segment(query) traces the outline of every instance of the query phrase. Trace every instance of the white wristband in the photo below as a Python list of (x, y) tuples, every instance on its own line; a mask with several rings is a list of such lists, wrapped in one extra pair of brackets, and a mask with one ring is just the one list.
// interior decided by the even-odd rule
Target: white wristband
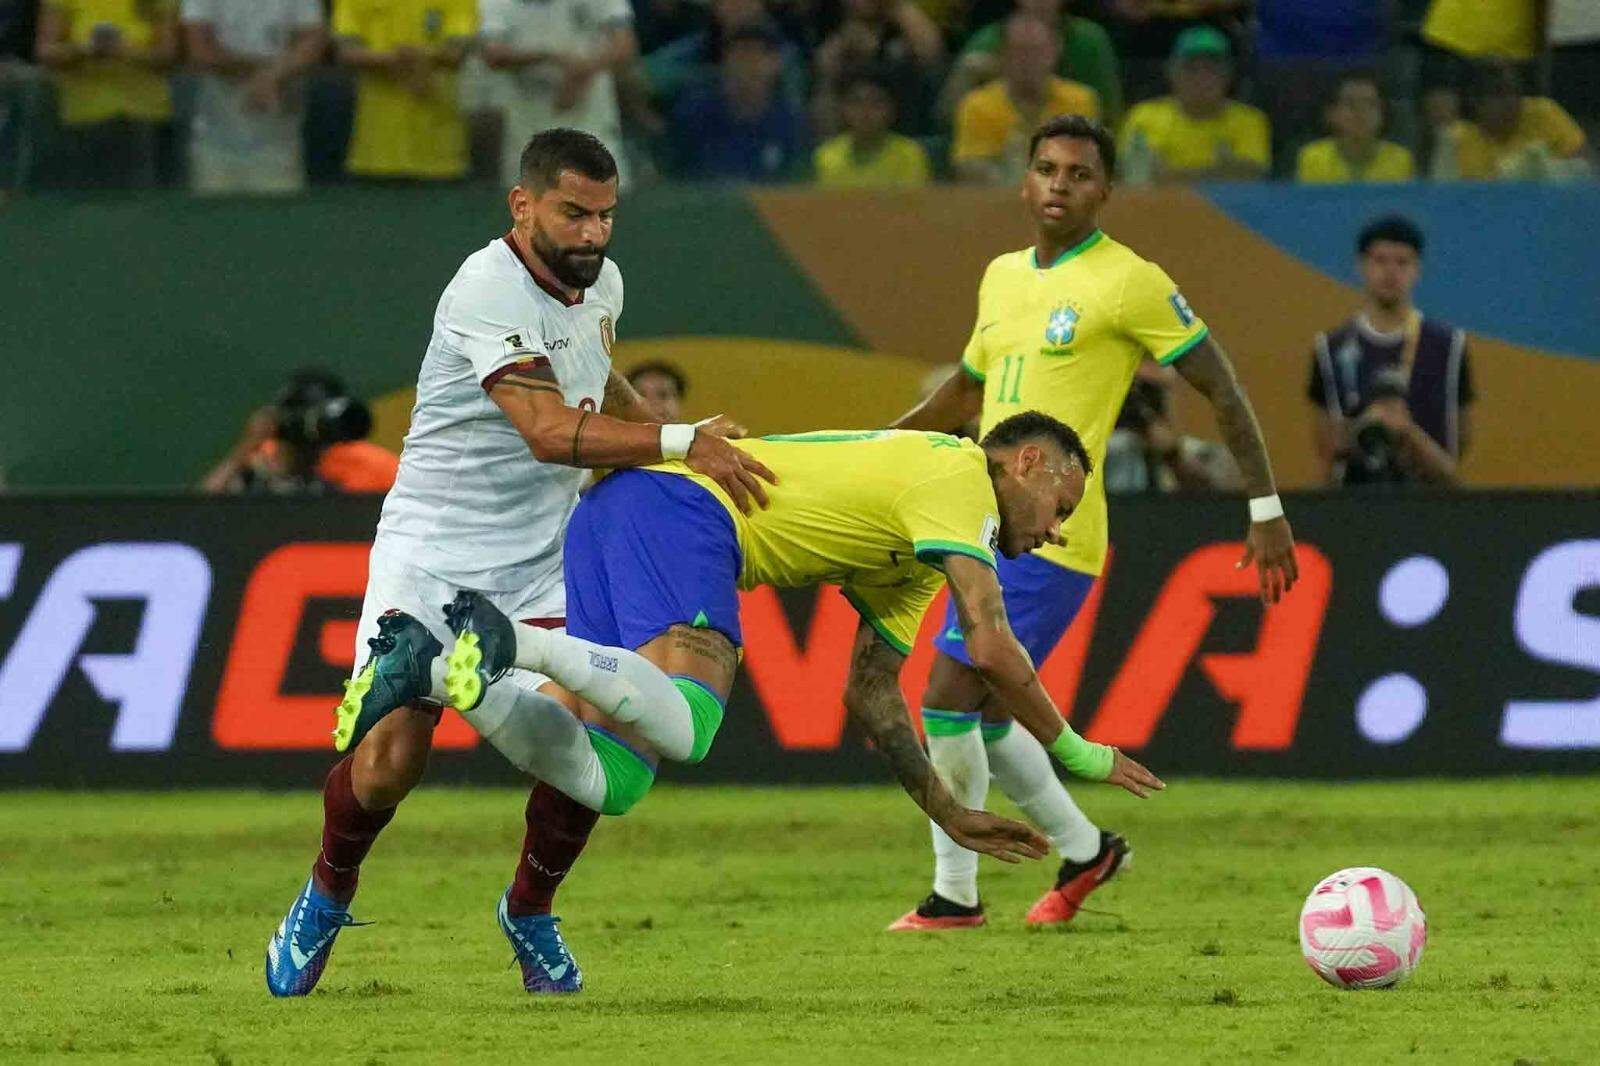
[(1250, 515), (1252, 523), (1258, 523), (1265, 522), (1282, 517), (1285, 513), (1280, 498), (1276, 493), (1270, 496), (1251, 498), (1248, 502)]
[(693, 424), (662, 424), (660, 431), (660, 450), (664, 460), (680, 460), (686, 457), (692, 445), (697, 430)]

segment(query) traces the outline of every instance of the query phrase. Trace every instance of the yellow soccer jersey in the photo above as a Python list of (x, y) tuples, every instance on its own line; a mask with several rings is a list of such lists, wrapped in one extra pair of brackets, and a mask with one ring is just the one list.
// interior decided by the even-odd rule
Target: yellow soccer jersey
[(1301, 149), (1297, 162), (1297, 181), (1309, 184), (1338, 184), (1362, 182), (1404, 182), (1414, 178), (1413, 157), (1409, 150), (1392, 142), (1380, 141), (1371, 159), (1363, 166), (1354, 165), (1340, 153), (1337, 142), (1331, 137), (1309, 143)]
[(661, 463), (653, 468), (689, 477), (710, 490), (733, 517), (743, 558), (740, 586), (798, 587), (817, 583), (836, 584), (867, 621), (896, 648), (908, 654), (924, 613), (942, 584), (942, 559), (951, 553), (971, 556), (994, 567), (1000, 516), (984, 453), (976, 444), (944, 434), (884, 430), (812, 433), (741, 440), (734, 443), (770, 467), (780, 483), (766, 486), (771, 506), (744, 515), (717, 485), (678, 462)]
[(1062, 528), (1068, 543), (1041, 547), (1036, 554), (1064, 566), (1097, 576), (1103, 567), (1108, 538), (1105, 495), (1100, 470), (1108, 440), (1138, 364), (1147, 353), (1164, 365), (1177, 359), (1205, 338), (1208, 330), (1161, 268), (1098, 231), (1046, 268), (1037, 266), (1032, 248), (1002, 255), (991, 262), (980, 285), (977, 321), (961, 362), (964, 369), (985, 385), (981, 424), (984, 433), (1007, 416), (1036, 409), (1063, 421), (1079, 433), (1096, 466), (1081, 502)]
[[(131, 60), (96, 60), (63, 68), (55, 73), (60, 121), (67, 126), (93, 124), (124, 116), (137, 121), (162, 122), (171, 117), (171, 99), (166, 75)], [(173, 17), (175, 5), (161, 0), (52, 0), (68, 24), (68, 38), (73, 44), (90, 45), (97, 27), (114, 27), (127, 48), (148, 49), (157, 37), (161, 23)]]
[[(458, 110), (456, 72), (442, 68), (432, 75), (428, 93), (419, 97), (399, 79), (364, 70), (357, 75), (357, 103), (346, 169), (361, 176), (448, 179), (464, 176), (468, 166), (466, 125)], [(476, 10), (472, 0), (336, 0), (333, 9), (333, 33), (338, 37), (358, 40), (375, 51), (388, 52), (404, 45), (421, 49), (440, 47), (452, 41), (469, 39), (476, 33)]]

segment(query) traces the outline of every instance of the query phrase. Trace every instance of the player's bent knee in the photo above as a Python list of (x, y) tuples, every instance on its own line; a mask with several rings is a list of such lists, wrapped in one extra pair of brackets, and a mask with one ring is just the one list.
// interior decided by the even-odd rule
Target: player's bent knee
[(644, 797), (653, 785), (655, 777), (655, 769), (646, 758), (609, 732), (597, 726), (587, 725), (589, 743), (601, 766), (605, 779), (605, 794), (599, 813), (614, 816), (625, 814)]
[(723, 720), (725, 710), (722, 700), (699, 680), (685, 675), (672, 675), (672, 681), (690, 708), (694, 734), (693, 748), (685, 762), (698, 763), (706, 757)]

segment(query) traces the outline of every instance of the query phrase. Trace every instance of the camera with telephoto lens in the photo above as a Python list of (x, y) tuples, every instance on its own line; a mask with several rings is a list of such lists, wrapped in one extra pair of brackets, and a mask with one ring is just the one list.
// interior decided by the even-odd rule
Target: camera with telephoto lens
[(1397, 399), (1404, 402), (1408, 392), (1407, 376), (1398, 368), (1385, 368), (1374, 373), (1368, 385), (1363, 406), (1355, 415), (1359, 426), (1353, 435), (1351, 450), (1345, 460), (1344, 485), (1396, 484), (1407, 479), (1398, 461), (1398, 442), (1386, 425), (1374, 420), (1360, 421), (1375, 403)]
[(278, 398), (275, 407), (277, 439), (287, 446), (318, 454), (331, 445), (364, 439), (373, 427), (370, 409), (361, 401), (350, 395), (343, 382), (333, 375), (317, 371), (300, 371), (293, 375)]

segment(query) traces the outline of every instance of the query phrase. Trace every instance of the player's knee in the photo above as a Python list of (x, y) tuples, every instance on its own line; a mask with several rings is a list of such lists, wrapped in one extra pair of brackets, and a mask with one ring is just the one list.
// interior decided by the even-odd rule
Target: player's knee
[(722, 700), (704, 684), (693, 678), (685, 675), (673, 675), (672, 681), (687, 704), (691, 715), (694, 734), (693, 748), (685, 762), (698, 763), (706, 757), (723, 720), (725, 710)]

